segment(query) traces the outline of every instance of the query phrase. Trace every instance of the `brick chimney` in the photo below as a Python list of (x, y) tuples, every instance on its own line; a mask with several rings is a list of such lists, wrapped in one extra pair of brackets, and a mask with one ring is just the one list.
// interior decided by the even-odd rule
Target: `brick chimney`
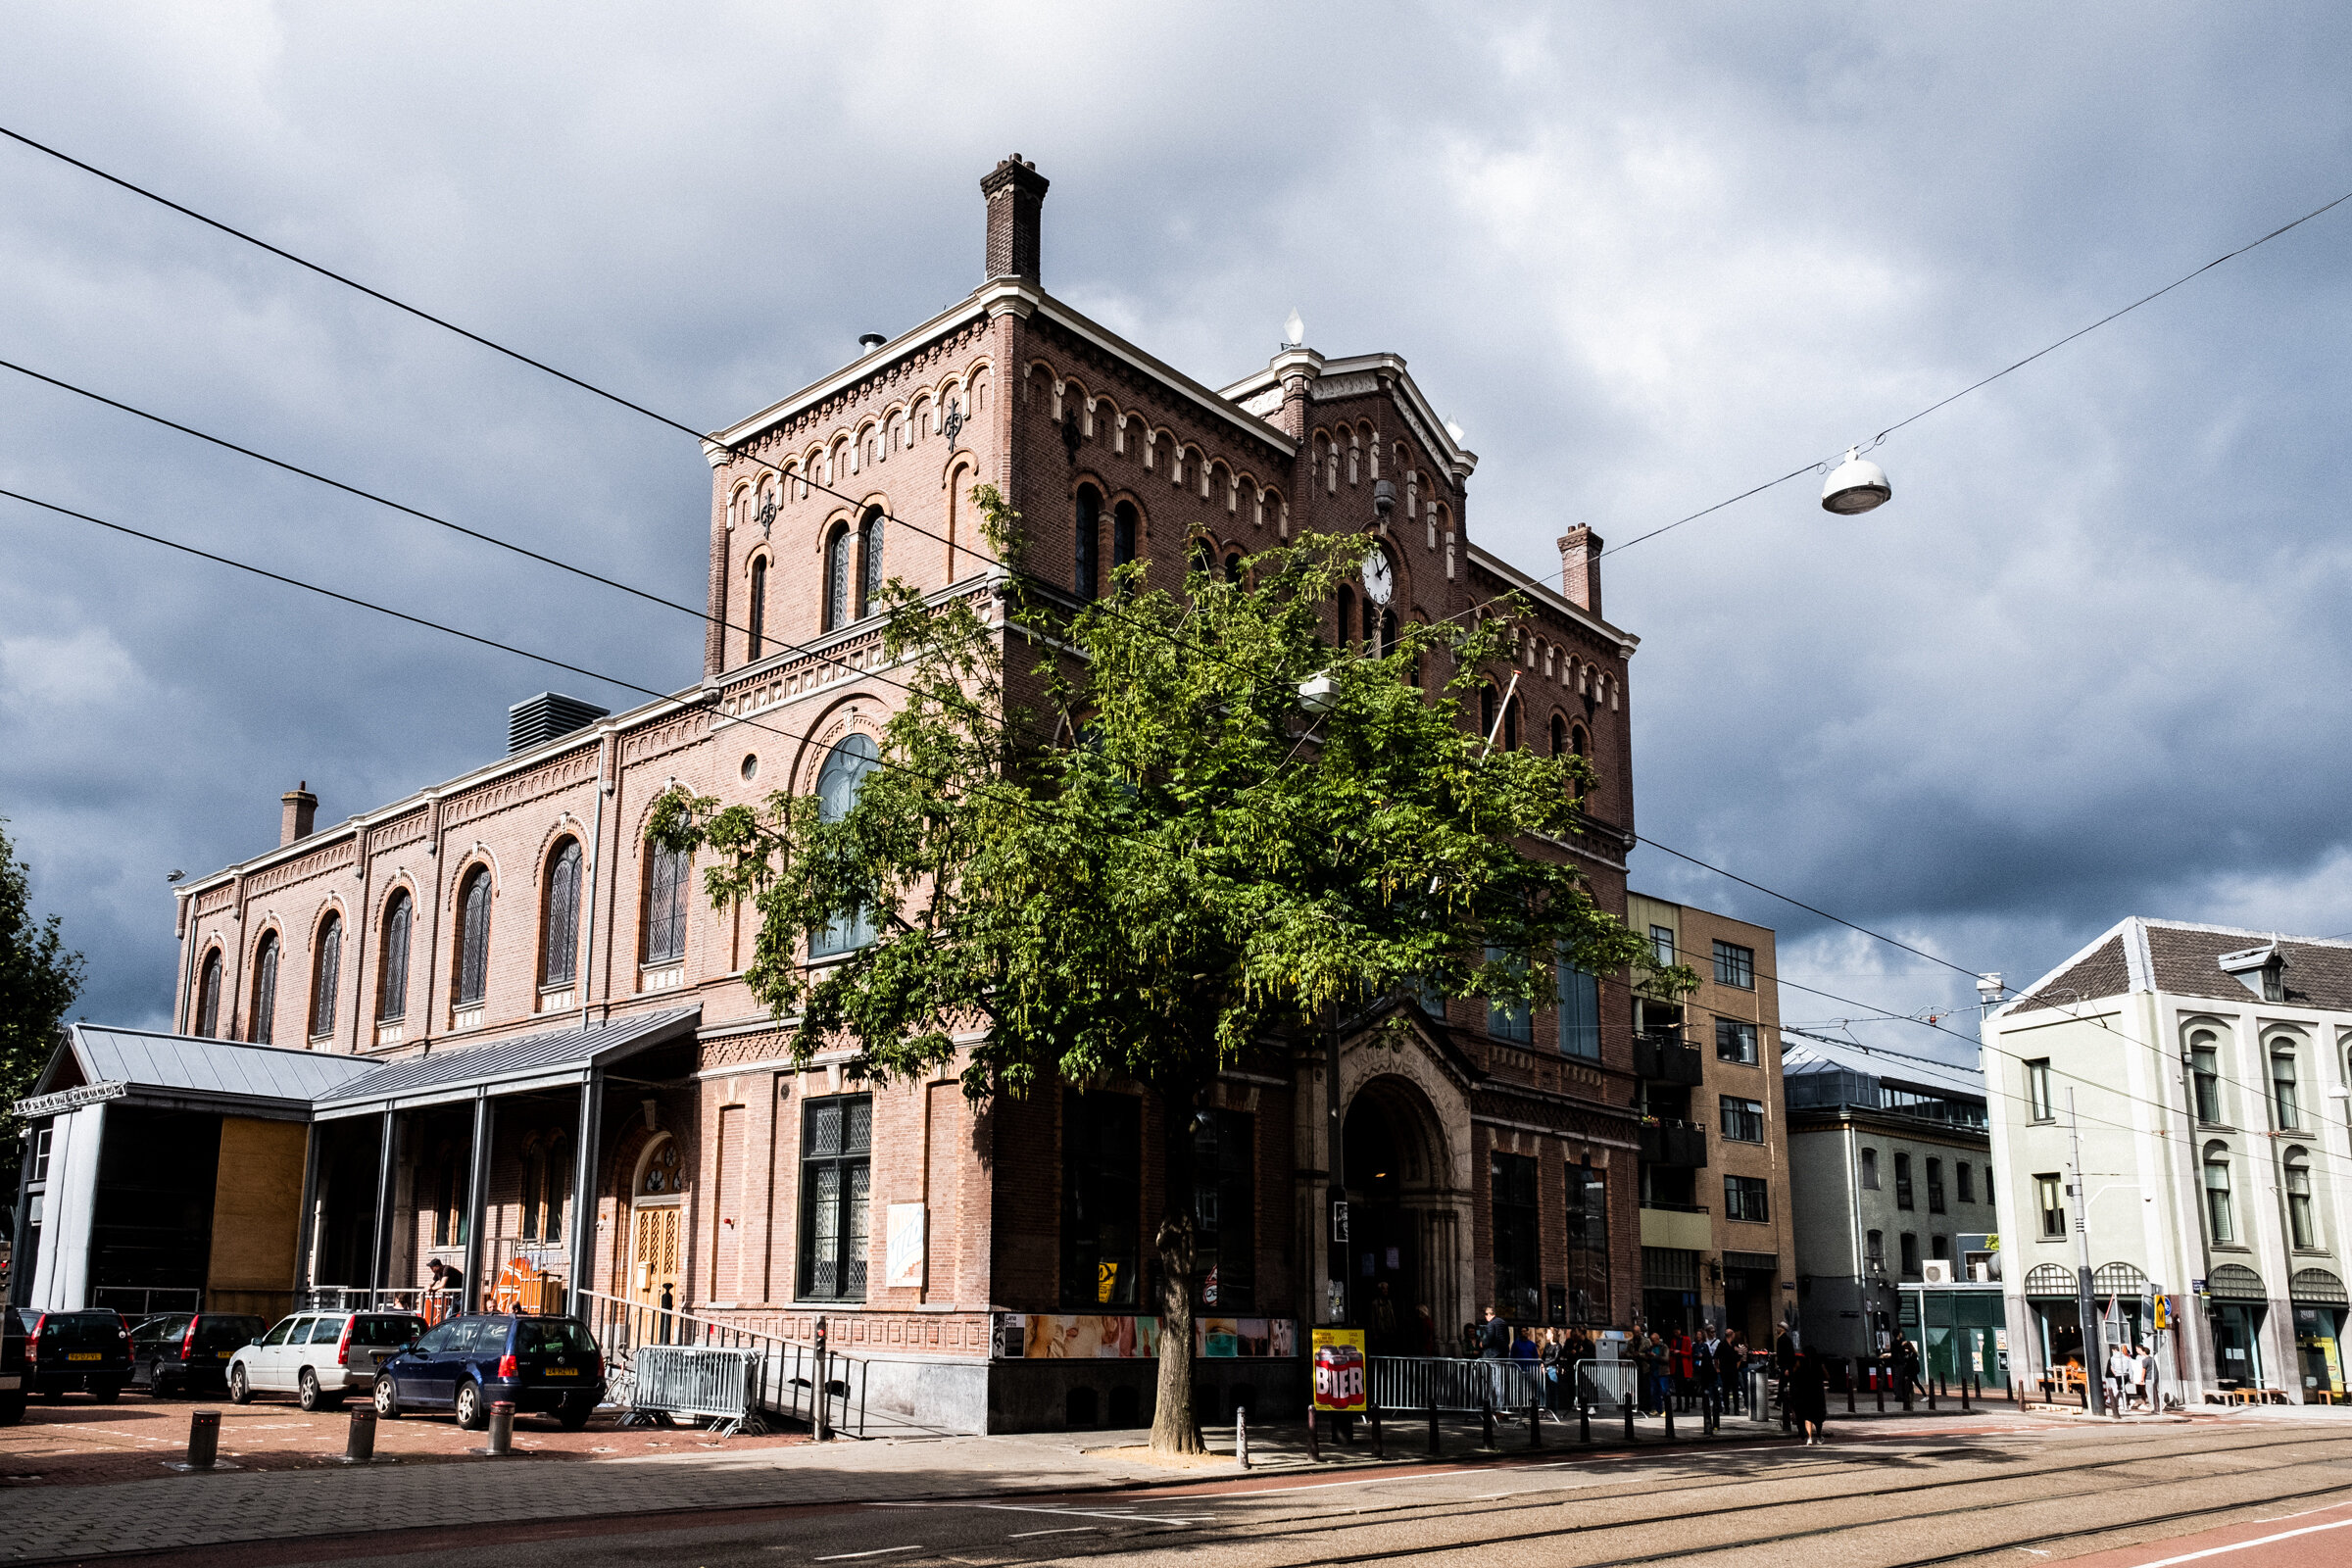
[(1602, 617), (1600, 578), (1598, 560), (1603, 551), (1603, 540), (1587, 525), (1578, 524), (1557, 541), (1561, 557), (1563, 594), (1576, 606), (1597, 618)]
[(980, 182), (987, 204), (985, 276), (988, 281), (1010, 277), (1036, 282), (1040, 275), (1042, 204), (1050, 182), (1016, 153), (999, 163)]
[(307, 789), (307, 781), (299, 782), (296, 790), (281, 796), (281, 847), (313, 835), (318, 799)]

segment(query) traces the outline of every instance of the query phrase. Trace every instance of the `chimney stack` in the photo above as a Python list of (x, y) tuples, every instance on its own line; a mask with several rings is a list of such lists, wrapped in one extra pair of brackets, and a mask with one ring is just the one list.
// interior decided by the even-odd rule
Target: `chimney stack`
[(1040, 276), (1042, 203), (1050, 182), (1016, 153), (999, 163), (980, 182), (987, 204), (985, 281), (1015, 277), (1035, 284)]
[(1563, 593), (1569, 601), (1596, 618), (1602, 618), (1600, 580), (1598, 559), (1603, 551), (1603, 540), (1587, 525), (1578, 524), (1557, 541), (1561, 557)]
[(281, 796), (281, 847), (311, 836), (314, 829), (318, 799), (307, 789), (307, 781), (299, 782), (296, 790)]

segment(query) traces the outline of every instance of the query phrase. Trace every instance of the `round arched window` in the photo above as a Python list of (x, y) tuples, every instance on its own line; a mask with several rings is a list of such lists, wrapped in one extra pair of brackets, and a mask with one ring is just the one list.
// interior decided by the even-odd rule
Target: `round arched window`
[(684, 1179), (681, 1153), (674, 1138), (664, 1138), (655, 1149), (644, 1162), (637, 1186), (637, 1196), (641, 1198), (661, 1198), (674, 1196), (683, 1191)]

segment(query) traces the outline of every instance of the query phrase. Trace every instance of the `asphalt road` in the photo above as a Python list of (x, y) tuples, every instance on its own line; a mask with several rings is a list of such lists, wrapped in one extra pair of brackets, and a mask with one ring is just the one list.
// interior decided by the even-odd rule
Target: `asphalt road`
[(1396, 1469), (1337, 1478), (1313, 1473), (1125, 1492), (928, 1503), (848, 1504), (404, 1533), (396, 1537), (248, 1544), (174, 1554), (184, 1568), (265, 1568), (281, 1563), (413, 1564), (461, 1553), (517, 1568), (639, 1565), (880, 1568), (1317, 1568), (1400, 1559), (1446, 1568), (1551, 1568), (1641, 1564), (1898, 1568), (1977, 1561), (2033, 1565), (2082, 1557), (2085, 1568), (2145, 1568), (2190, 1560), (2216, 1568), (2309, 1568), (2352, 1562), (2352, 1429), (2273, 1421), (2251, 1425), (1999, 1432), (1959, 1440), (1916, 1436), (1863, 1439), (1818, 1450), (1780, 1445), (1682, 1453), (1611, 1453)]

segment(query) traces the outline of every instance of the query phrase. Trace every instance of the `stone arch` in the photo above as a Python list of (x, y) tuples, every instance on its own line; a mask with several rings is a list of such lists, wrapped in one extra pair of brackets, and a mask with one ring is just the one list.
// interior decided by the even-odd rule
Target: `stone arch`
[(1395, 1052), (1359, 1047), (1342, 1057), (1344, 1174), (1351, 1206), (1348, 1273), (1351, 1289), (1363, 1293), (1353, 1315), (1360, 1322), (1369, 1317), (1370, 1299), (1384, 1283), (1401, 1322), (1426, 1307), (1439, 1345), (1449, 1345), (1470, 1311), (1474, 1262), (1469, 1108), (1464, 1092), (1416, 1042)]

